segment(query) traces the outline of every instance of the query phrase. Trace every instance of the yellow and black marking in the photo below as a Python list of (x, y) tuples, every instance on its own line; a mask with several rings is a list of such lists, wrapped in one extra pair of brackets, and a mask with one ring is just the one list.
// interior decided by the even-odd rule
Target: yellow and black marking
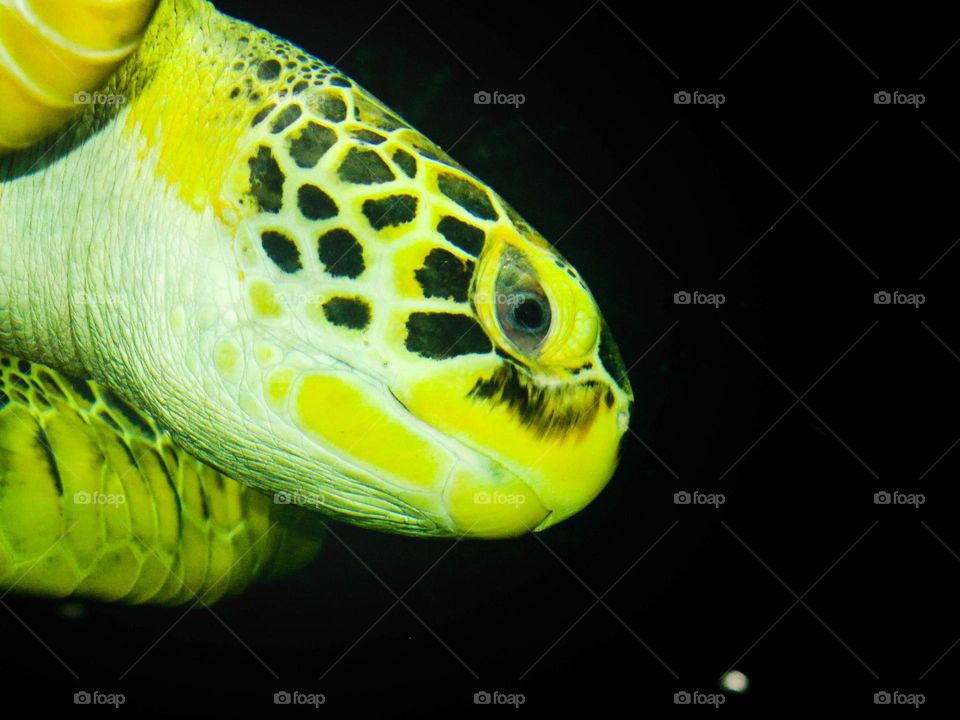
[(470, 315), (451, 313), (440, 313), (414, 312), (409, 317), (406, 328), (407, 332), (406, 347), (409, 351), (430, 359), (439, 360), (448, 359), (459, 355), (489, 353), (494, 349), (491, 341), (477, 321)]
[(238, 483), (180, 451), (163, 430), (112, 391), (94, 383), (62, 376), (47, 367), (0, 355), (0, 588), (55, 597), (71, 596), (132, 603), (175, 604), (194, 601), (198, 595), (206, 604), (242, 592), (252, 581), (295, 570), (313, 558), (320, 547), (323, 529), (318, 513), (289, 504), (276, 503), (272, 497)]
[(478, 380), (469, 393), (470, 398), (495, 404), (503, 404), (520, 419), (522, 425), (531, 428), (538, 437), (564, 436), (589, 427), (597, 413), (602, 399), (606, 400), (607, 408), (613, 404), (613, 396), (597, 382), (590, 380), (572, 385), (566, 385), (554, 388), (539, 386), (513, 364), (506, 363), (490, 377)]

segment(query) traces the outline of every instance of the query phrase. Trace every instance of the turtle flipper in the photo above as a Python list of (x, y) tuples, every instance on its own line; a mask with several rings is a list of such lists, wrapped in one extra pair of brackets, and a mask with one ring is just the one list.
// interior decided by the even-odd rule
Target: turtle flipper
[(96, 99), (95, 93), (137, 46), (157, 4), (157, 0), (4, 0), (0, 5), (0, 108), (0, 153), (29, 146), (63, 126), (78, 109)]
[(44, 366), (0, 354), (0, 588), (54, 597), (72, 596), (132, 603), (177, 604), (202, 599), (205, 604), (242, 592), (252, 581), (298, 569), (316, 555), (323, 535), (319, 513), (284, 503), (227, 477), (179, 450), (165, 432), (115, 394), (95, 383), (70, 379)]

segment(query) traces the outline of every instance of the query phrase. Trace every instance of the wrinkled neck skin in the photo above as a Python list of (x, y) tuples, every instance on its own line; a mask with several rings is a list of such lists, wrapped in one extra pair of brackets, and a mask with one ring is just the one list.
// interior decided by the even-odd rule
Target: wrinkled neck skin
[(226, 230), (212, 212), (197, 213), (174, 196), (138, 160), (138, 150), (122, 133), (122, 113), (109, 126), (41, 171), (31, 165), (45, 163), (38, 150), (28, 152), (3, 166), (4, 177), (13, 169), (22, 176), (0, 183), (0, 345), (6, 351), (75, 374), (113, 383), (140, 370), (137, 350), (148, 337), (150, 346), (172, 349), (168, 343), (182, 344), (187, 333), (186, 320), (176, 329), (179, 314), (169, 311), (184, 303), (207, 298), (212, 308), (229, 297), (228, 266), (224, 256)]
[[(190, 68), (188, 37), (196, 32), (197, 17), (177, 12), (176, 6), (194, 6), (192, 2), (167, 2), (160, 10), (141, 48), (102, 93), (103, 103), (87, 105), (62, 133), (20, 153), (0, 159), (0, 348), (65, 370), (99, 377), (124, 371), (131, 361), (124, 356), (136, 338), (168, 332), (169, 318), (161, 318), (149, 308), (171, 308), (171, 299), (224, 290), (224, 264), (212, 262), (223, 248), (224, 227), (210, 214), (188, 207), (168, 185), (159, 169), (160, 153), (137, 132), (130, 132), (131, 117), (148, 112), (142, 90), (155, 71), (150, 66), (158, 46), (163, 45), (171, 65)], [(104, 355), (104, 347), (119, 351)]]
[[(223, 409), (237, 404), (200, 371), (200, 356), (208, 356), (219, 331), (237, 321), (237, 274), (231, 232), (215, 214), (213, 202), (195, 201), (171, 179), (190, 157), (192, 148), (175, 146), (187, 133), (161, 131), (153, 79), (176, 92), (181, 130), (204, 124), (203, 111), (223, 89), (209, 80), (216, 56), (223, 48), (211, 47), (208, 58), (196, 57), (198, 38), (209, 22), (224, 23), (208, 5), (180, 0), (162, 3), (141, 47), (103, 92), (104, 98), (124, 97), (123, 105), (99, 104), (89, 105), (62, 134), (34, 148), (0, 160), (0, 349), (74, 374), (92, 378), (116, 388), (167, 425), (178, 426), (177, 417), (191, 417), (214, 424), (226, 421)], [(230, 42), (221, 29), (210, 36), (224, 43)], [(201, 452), (194, 438), (179, 438)], [(180, 83), (169, 73), (183, 73)]]

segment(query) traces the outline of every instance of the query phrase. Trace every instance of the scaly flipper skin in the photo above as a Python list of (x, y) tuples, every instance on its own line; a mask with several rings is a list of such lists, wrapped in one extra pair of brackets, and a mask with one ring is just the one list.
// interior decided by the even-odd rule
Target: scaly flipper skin
[(0, 108), (0, 153), (30, 146), (68, 121), (91, 97), (90, 92), (102, 86), (136, 47), (158, 0), (0, 0)]
[(272, 498), (220, 474), (177, 449), (168, 434), (108, 390), (94, 383), (68, 378), (48, 368), (0, 354), (0, 588), (56, 597), (72, 596), (130, 603), (179, 604), (201, 599), (208, 604), (243, 591), (252, 581), (297, 569), (317, 554), (323, 530), (319, 515), (294, 505), (275, 503)]
[(246, 485), (286, 495), (337, 518), (372, 528), (414, 535), (504, 537), (546, 528), (578, 512), (598, 494), (614, 472), (620, 440), (627, 429), (632, 396), (616, 346), (581, 276), (499, 196), (345, 75), (271, 34), (222, 15), (202, 0), (162, 0), (138, 50), (101, 91), (123, 103), (91, 104), (62, 134), (0, 161), (0, 350), (107, 386), (161, 425), (184, 451)]

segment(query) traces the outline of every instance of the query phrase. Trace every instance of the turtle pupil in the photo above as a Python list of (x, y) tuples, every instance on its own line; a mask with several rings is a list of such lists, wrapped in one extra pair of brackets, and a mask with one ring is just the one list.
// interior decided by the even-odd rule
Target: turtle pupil
[(531, 331), (536, 331), (540, 329), (543, 323), (544, 316), (543, 311), (538, 302), (532, 299), (525, 299), (516, 305), (514, 312), (514, 317), (517, 323), (522, 327)]

